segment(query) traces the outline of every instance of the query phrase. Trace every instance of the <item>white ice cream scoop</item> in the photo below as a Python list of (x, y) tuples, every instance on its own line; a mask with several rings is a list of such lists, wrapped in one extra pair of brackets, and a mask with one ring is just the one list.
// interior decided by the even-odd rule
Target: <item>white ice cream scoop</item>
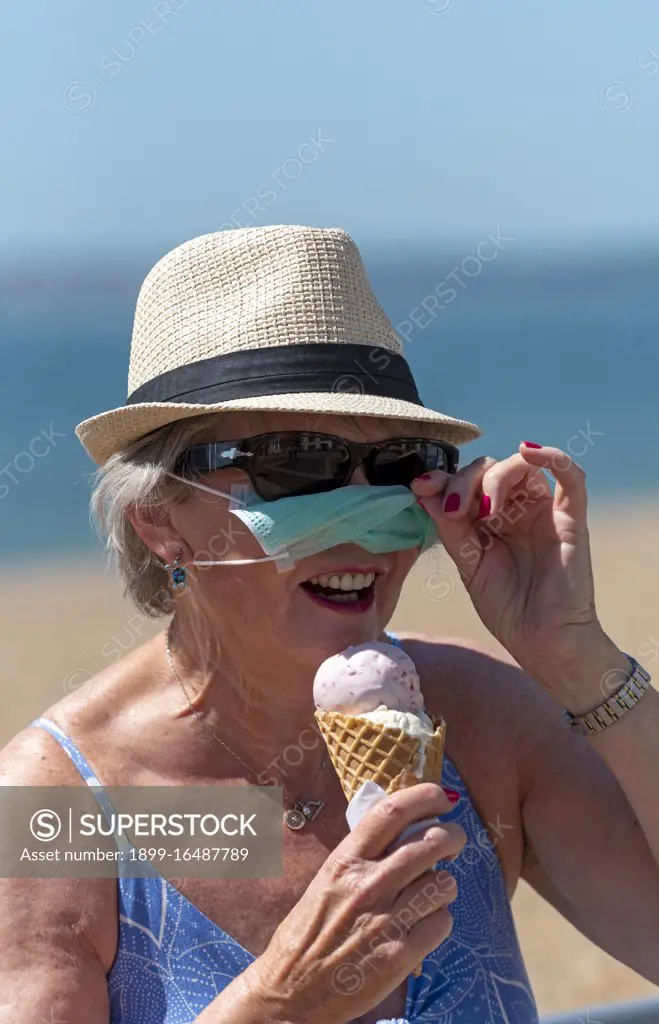
[(314, 681), (313, 696), (317, 709), (337, 711), (358, 715), (384, 707), (391, 710), (418, 714), (423, 711), (424, 703), (417, 672), (414, 663), (401, 648), (387, 643), (373, 641), (350, 647), (324, 661), (319, 668)]

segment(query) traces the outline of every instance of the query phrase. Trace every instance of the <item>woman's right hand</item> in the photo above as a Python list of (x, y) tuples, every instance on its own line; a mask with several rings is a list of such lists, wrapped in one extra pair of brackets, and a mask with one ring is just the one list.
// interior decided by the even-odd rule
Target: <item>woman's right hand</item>
[(395, 793), (372, 808), (329, 856), (297, 904), (278, 927), (265, 953), (251, 967), (250, 988), (264, 1000), (264, 1018), (295, 1024), (345, 1024), (378, 1005), (424, 958), (451, 934), (452, 917), (447, 907), (457, 896), (457, 885), (450, 872), (433, 870), (437, 861), (455, 857), (467, 841), (463, 829), (455, 823), (437, 823), (410, 837), (391, 852), (385, 852), (411, 823), (447, 813), (452, 807), (440, 786), (425, 783)]

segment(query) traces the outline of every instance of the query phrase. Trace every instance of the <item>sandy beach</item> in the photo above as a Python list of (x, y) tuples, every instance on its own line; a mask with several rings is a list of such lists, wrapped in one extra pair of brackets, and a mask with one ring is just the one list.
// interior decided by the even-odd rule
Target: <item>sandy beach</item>
[[(1, 744), (61, 695), (73, 690), (107, 663), (108, 650), (129, 650), (163, 626), (144, 617), (123, 599), (118, 581), (97, 561), (74, 560), (42, 567), (10, 568), (0, 595), (3, 631)], [(616, 506), (591, 508), (590, 525), (594, 554), (597, 602), (603, 624), (619, 646), (638, 657), (659, 680), (659, 608), (656, 598), (656, 580), (659, 575), (659, 520), (656, 503), (635, 501), (629, 509)], [(598, 950), (523, 883), (515, 896), (514, 905), (522, 946), (540, 1010), (549, 1012), (658, 994), (659, 990)], [(452, 562), (439, 551), (426, 554), (409, 578), (391, 627), (436, 635), (469, 637), (499, 649), (472, 609)]]

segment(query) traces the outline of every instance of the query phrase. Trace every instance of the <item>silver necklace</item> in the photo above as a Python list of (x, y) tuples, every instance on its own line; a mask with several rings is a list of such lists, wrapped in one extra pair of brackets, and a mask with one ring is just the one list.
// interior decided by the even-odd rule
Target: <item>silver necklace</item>
[[(165, 650), (169, 666), (183, 693), (187, 703), (191, 711), (210, 735), (258, 779), (259, 775), (252, 766), (211, 729), (204, 717), (192, 703), (182, 679), (173, 660), (170, 643), (170, 629), (166, 631)], [(307, 823), (315, 819), (325, 806), (324, 801), (316, 800), (301, 799), (294, 802), (293, 807), (286, 810), (283, 815), (283, 822), (290, 830), (299, 830), (305, 827)], [(327, 762), (326, 756), (322, 761), (311, 782), (316, 780)], [(283, 786), (284, 797), (289, 800)]]

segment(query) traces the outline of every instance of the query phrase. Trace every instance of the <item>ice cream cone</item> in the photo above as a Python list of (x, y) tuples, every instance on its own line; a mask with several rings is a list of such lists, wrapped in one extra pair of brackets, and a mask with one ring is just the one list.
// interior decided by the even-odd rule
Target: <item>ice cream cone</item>
[[(426, 781), (439, 783), (441, 778), (446, 726), (443, 719), (432, 718), (436, 731), (426, 743), (425, 756), (421, 768), (420, 740), (399, 729), (395, 729), (343, 712), (316, 710), (315, 716), (346, 797), (349, 802), (366, 780), (372, 780), (389, 793)], [(413, 970), (414, 977), (420, 976), (423, 964), (419, 963)]]
[(427, 741), (422, 768), (421, 744), (419, 738), (411, 736), (400, 729), (391, 728), (344, 712), (316, 710), (315, 715), (346, 797), (349, 802), (364, 782), (370, 779), (380, 785), (388, 794), (426, 780), (440, 783), (445, 737), (445, 722), (441, 719), (433, 719), (436, 733)]

